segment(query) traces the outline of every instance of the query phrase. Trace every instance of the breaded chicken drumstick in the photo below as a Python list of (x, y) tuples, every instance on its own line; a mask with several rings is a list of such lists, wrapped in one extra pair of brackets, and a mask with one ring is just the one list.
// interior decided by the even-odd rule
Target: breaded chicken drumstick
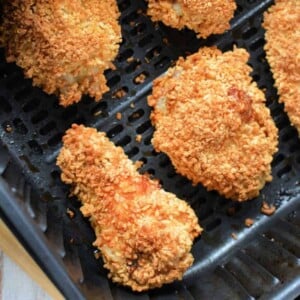
[(300, 137), (300, 49), (300, 0), (276, 0), (274, 5), (264, 14), (264, 21), (263, 26), (266, 30), (265, 36), (266, 40), (265, 51), (266, 49), (267, 58), (272, 70), (275, 81), (275, 86), (277, 87), (279, 95), (279, 101), (284, 103), (284, 108), (288, 115), (291, 122), (296, 128)]
[(151, 118), (153, 124), (156, 128), (152, 142), (156, 150), (167, 153), (178, 172), (192, 180), (194, 184), (201, 183), (209, 190), (216, 190), (222, 195), (233, 200), (242, 201), (256, 197), (265, 184), (272, 179), (270, 166), (273, 156), (277, 149), (277, 130), (271, 117), (269, 110), (265, 105), (265, 98), (263, 93), (252, 80), (250, 76), (251, 69), (247, 64), (249, 56), (245, 49), (237, 49), (224, 53), (215, 48), (204, 48), (186, 59), (180, 58), (175, 67), (170, 69), (167, 74), (154, 81), (152, 94), (148, 99), (148, 104), (154, 108)]
[(3, 23), (1, 27), (2, 43), (6, 50), (6, 57), (8, 62), (14, 62), (23, 69), (26, 77), (32, 78), (34, 86), (42, 87), (45, 92), (50, 94), (55, 93), (59, 95), (61, 105), (66, 106), (78, 102), (83, 94), (88, 94), (98, 101), (108, 89), (103, 71), (112, 67), (112, 61), (117, 55), (121, 38), (121, 31), (117, 20), (119, 13), (115, 0), (87, 0), (83, 1), (77, 0), (34, 0), (9, 0), (4, 2), (3, 13)]
[(201, 231), (196, 215), (186, 202), (179, 200), (176, 196), (161, 189), (156, 181), (151, 180), (145, 175), (140, 175), (137, 171), (138, 166), (128, 159), (121, 147), (114, 146), (103, 133), (98, 133), (95, 129), (74, 125), (66, 133), (63, 139), (63, 147), (57, 160), (58, 165), (62, 171), (61, 177), (64, 182), (73, 186), (73, 194), (79, 198), (83, 205), (81, 210), (85, 217), (89, 217), (96, 234), (94, 245), (100, 249), (104, 260), (104, 266), (110, 271), (109, 276), (113, 281), (130, 287), (137, 292), (157, 287), (181, 278), (186, 269), (192, 264), (193, 258), (190, 252), (193, 240)]
[(148, 10), (147, 12), (153, 21), (161, 21), (168, 26), (181, 30), (185, 27), (195, 31), (199, 37), (207, 38), (210, 34), (221, 34), (231, 27), (229, 23), (233, 16), (236, 8), (236, 4), (234, 0), (214, 0), (210, 1), (202, 0), (149, 0)]

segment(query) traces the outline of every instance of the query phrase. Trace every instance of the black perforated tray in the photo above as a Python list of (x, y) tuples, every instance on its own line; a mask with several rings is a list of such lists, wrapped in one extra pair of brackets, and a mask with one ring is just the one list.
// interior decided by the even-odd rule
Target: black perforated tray
[[(65, 109), (59, 106), (56, 96), (48, 96), (38, 88), (33, 88), (30, 80), (24, 79), (22, 70), (14, 64), (6, 64), (4, 57), (4, 49), (0, 50), (0, 192), (1, 215), (14, 231), (37, 261), (68, 299), (136, 299), (140, 300), (155, 299), (294, 299), (300, 292), (300, 142), (295, 129), (289, 125), (289, 121), (278, 99), (264, 51), (264, 32), (261, 26), (263, 13), (273, 1), (237, 0), (238, 8), (230, 31), (221, 36), (212, 36), (206, 40), (198, 40), (193, 32), (187, 30), (180, 32), (152, 22), (146, 15), (146, 5), (143, 1), (123, 0), (118, 2), (122, 14), (120, 20), (123, 32), (123, 41), (116, 62), (116, 70), (107, 71), (106, 75), (111, 90), (99, 104), (86, 97), (78, 104)], [(272, 165), (274, 180), (265, 187), (257, 199), (244, 203), (235, 203), (224, 199), (214, 192), (207, 192), (202, 186), (193, 187), (188, 180), (176, 174), (166, 155), (155, 153), (151, 145), (153, 129), (149, 120), (150, 111), (145, 99), (151, 91), (151, 81), (164, 72), (177, 58), (194, 52), (204, 45), (216, 45), (224, 51), (232, 48), (234, 44), (247, 49), (252, 54), (249, 62), (253, 69), (253, 78), (266, 93), (267, 104), (279, 129), (279, 148)], [(79, 212), (80, 203), (74, 199), (68, 199), (68, 187), (61, 183), (59, 170), (55, 165), (55, 160), (61, 145), (61, 138), (64, 132), (73, 122), (80, 123), (105, 131), (116, 144), (122, 146), (131, 159), (145, 162), (141, 172), (147, 172), (160, 180), (164, 188), (189, 202), (195, 210), (205, 231), (195, 242), (192, 251), (195, 258), (194, 265), (185, 273), (184, 280), (149, 292), (138, 294), (109, 282), (101, 260), (95, 260), (93, 246), (94, 234), (87, 220)], [(260, 211), (262, 201), (273, 203), (277, 208), (276, 214), (270, 217), (262, 215)], [(244, 227), (245, 218), (251, 218), (256, 221), (251, 228)], [(147, 79), (139, 85), (134, 79), (143, 72)], [(69, 207), (76, 215), (71, 219), (66, 212)], [(137, 142), (135, 138), (137, 134), (142, 134), (142, 142)], [(117, 121), (116, 112), (122, 112), (122, 119)], [(119, 98), (115, 95), (122, 89), (124, 96)]]

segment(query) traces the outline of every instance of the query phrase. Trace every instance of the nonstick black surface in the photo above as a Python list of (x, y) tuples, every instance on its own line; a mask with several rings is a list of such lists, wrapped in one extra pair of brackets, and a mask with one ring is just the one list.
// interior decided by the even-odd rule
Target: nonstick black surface
[[(3, 48), (0, 53), (0, 193), (1, 215), (44, 269), (69, 299), (175, 299), (292, 299), (300, 293), (300, 182), (300, 142), (295, 128), (291, 127), (282, 105), (278, 103), (278, 98), (271, 72), (265, 57), (264, 46), (264, 31), (261, 26), (263, 12), (274, 2), (270, 1), (237, 1), (238, 7), (231, 30), (222, 35), (210, 37), (206, 40), (197, 39), (190, 30), (178, 31), (153, 22), (146, 15), (146, 5), (144, 1), (123, 0), (118, 2), (122, 14), (120, 20), (123, 32), (123, 41), (116, 62), (116, 69), (105, 72), (111, 90), (98, 104), (87, 96), (78, 104), (65, 108), (59, 107), (57, 97), (46, 95), (41, 89), (32, 87), (32, 81), (24, 78), (22, 70), (15, 65), (6, 63)], [(253, 68), (252, 77), (265, 92), (268, 106), (279, 130), (279, 149), (272, 164), (273, 181), (264, 188), (257, 199), (243, 203), (235, 203), (220, 197), (216, 192), (208, 192), (200, 185), (193, 187), (189, 181), (176, 173), (166, 155), (155, 153), (151, 144), (153, 129), (149, 120), (150, 110), (145, 99), (151, 91), (152, 80), (166, 71), (178, 58), (195, 52), (204, 46), (216, 45), (223, 51), (232, 49), (234, 45), (246, 48), (251, 56), (249, 63)], [(140, 172), (147, 172), (159, 180), (165, 189), (172, 192), (192, 205), (205, 231), (195, 242), (192, 251), (195, 258), (194, 264), (186, 273), (182, 282), (177, 282), (162, 288), (139, 294), (114, 284), (107, 279), (107, 271), (103, 268), (101, 259), (95, 260), (95, 250), (91, 245), (94, 239), (94, 234), (87, 220), (83, 218), (79, 211), (80, 204), (77, 200), (68, 198), (69, 188), (60, 182), (60, 171), (54, 164), (61, 145), (61, 137), (74, 121), (106, 132), (114, 143), (121, 146), (132, 160), (140, 160), (145, 163)], [(277, 209), (275, 215), (268, 217), (259, 213), (262, 201), (274, 204)], [(251, 218), (255, 221), (253, 227), (247, 228), (244, 223), (246, 218)], [(135, 78), (142, 73), (146, 78), (143, 83), (138, 84)], [(136, 134), (142, 135), (142, 142), (136, 142)], [(70, 218), (66, 209), (74, 211), (74, 217)], [(122, 120), (116, 118), (116, 112), (122, 113)], [(123, 98), (116, 97), (122, 89)]]

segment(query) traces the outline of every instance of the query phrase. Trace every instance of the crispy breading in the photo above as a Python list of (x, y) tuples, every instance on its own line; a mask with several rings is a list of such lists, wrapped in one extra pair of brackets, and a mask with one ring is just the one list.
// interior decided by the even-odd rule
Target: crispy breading
[(264, 19), (263, 26), (266, 30), (265, 36), (266, 40), (265, 48), (268, 61), (271, 67), (275, 81), (275, 86), (277, 87), (279, 95), (279, 101), (284, 103), (284, 108), (287, 113), (292, 124), (297, 128), (299, 134), (300, 136), (300, 53), (299, 49), (300, 45), (300, 0), (277, 0), (264, 15)]
[(152, 123), (156, 128), (152, 142), (156, 151), (165, 152), (170, 158), (178, 173), (183, 175), (192, 180), (194, 184), (202, 183), (208, 190), (216, 190), (222, 195), (233, 200), (242, 201), (256, 197), (265, 184), (272, 179), (270, 165), (273, 155), (277, 149), (277, 130), (271, 117), (269, 110), (265, 105), (265, 98), (263, 93), (252, 80), (250, 76), (251, 68), (247, 64), (249, 56), (245, 49), (234, 49), (223, 54), (216, 48), (203, 48), (186, 59), (180, 58), (175, 67), (169, 69), (167, 73), (154, 81), (152, 94), (148, 98), (149, 105), (155, 108), (151, 116)]
[(185, 27), (195, 31), (199, 37), (207, 38), (210, 34), (221, 34), (231, 27), (229, 23), (233, 16), (236, 8), (236, 4), (234, 0), (226, 0), (228, 1), (218, 0), (207, 1), (201, 0), (175, 0), (177, 1), (169, 0), (149, 0), (148, 10), (147, 12), (153, 21), (161, 21), (165, 24), (171, 27), (176, 28), (181, 30)]
[(63, 138), (63, 146), (57, 160), (58, 165), (62, 171), (61, 177), (64, 182), (73, 186), (73, 192), (82, 202), (81, 210), (85, 217), (89, 217), (96, 234), (94, 245), (100, 249), (104, 260), (104, 266), (110, 271), (109, 276), (113, 281), (130, 287), (137, 292), (157, 287), (181, 278), (186, 269), (192, 264), (193, 258), (190, 252), (193, 240), (202, 230), (198, 224), (196, 215), (187, 203), (179, 199), (173, 194), (161, 189), (157, 181), (150, 180), (146, 175), (140, 175), (137, 171), (138, 165), (129, 160), (121, 147), (117, 147), (102, 133), (90, 128), (73, 124)]
[(112, 62), (117, 54), (121, 40), (121, 30), (117, 21), (119, 14), (115, 0), (87, 0), (83, 1), (77, 0), (68, 1), (64, 0), (11, 0), (5, 2), (3, 10), (2, 43), (6, 50), (6, 57), (8, 62), (14, 62), (24, 69), (25, 76), (33, 79), (33, 85), (42, 87), (45, 92), (50, 94), (55, 93), (60, 96), (60, 104), (66, 106), (78, 102), (83, 94), (87, 94), (99, 101), (102, 96), (108, 89), (103, 71), (112, 67)]

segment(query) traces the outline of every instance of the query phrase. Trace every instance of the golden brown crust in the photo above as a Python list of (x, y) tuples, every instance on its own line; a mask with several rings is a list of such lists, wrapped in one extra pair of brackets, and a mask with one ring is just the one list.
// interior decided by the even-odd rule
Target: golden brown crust
[(117, 54), (121, 37), (120, 27), (117, 22), (119, 14), (115, 0), (105, 0), (101, 1), (93, 0), (82, 1), (78, 0), (69, 1), (65, 0), (10, 0), (4, 6), (4, 15), (2, 29), (2, 42), (6, 49), (7, 62), (15, 62), (24, 69), (26, 77), (32, 78), (34, 85), (42, 87), (49, 94), (56, 93), (60, 95), (60, 104), (66, 106), (79, 101), (82, 94), (87, 93), (98, 101), (108, 89), (105, 78), (103, 74), (104, 70), (112, 66), (111, 62)]
[(191, 180), (196, 184), (201, 183), (210, 190), (216, 190), (227, 198), (240, 201), (250, 199), (257, 196), (265, 183), (272, 180), (270, 164), (274, 153), (277, 149), (277, 130), (266, 106), (263, 92), (259, 90), (249, 75), (251, 68), (247, 65), (248, 53), (242, 49), (237, 49), (223, 54), (215, 48), (204, 48), (186, 59), (180, 58), (175, 67), (170, 69), (167, 74), (154, 81), (152, 95), (148, 97), (148, 104), (154, 108), (151, 118), (152, 122), (156, 128), (152, 142), (156, 150), (164, 152), (169, 156), (177, 171)]
[(263, 25), (266, 30), (265, 39), (266, 37), (266, 42), (265, 49), (267, 54), (267, 58), (271, 67), (275, 81), (275, 85), (277, 88), (280, 96), (279, 101), (284, 103), (284, 107), (292, 123), (297, 129), (300, 136), (300, 53), (299, 49), (300, 41), (300, 0), (293, 0), (281, 1), (277, 0), (273, 6), (264, 15), (264, 21)]
[(93, 244), (100, 249), (105, 263), (105, 267), (110, 271), (109, 275), (113, 281), (130, 287), (137, 292), (160, 286), (181, 278), (186, 269), (192, 264), (193, 258), (190, 252), (193, 240), (201, 231), (197, 218), (186, 202), (178, 199), (175, 195), (160, 189), (158, 183), (149, 179), (146, 175), (140, 175), (137, 171), (138, 164), (131, 162), (124, 153), (122, 148), (114, 146), (103, 133), (98, 133), (95, 129), (74, 125), (66, 133), (63, 139), (63, 147), (56, 162), (63, 172), (61, 177), (64, 182), (73, 186), (73, 192), (81, 201), (83, 205), (81, 209), (82, 213), (90, 219), (96, 233), (97, 240)]
[(230, 26), (229, 22), (233, 16), (236, 8), (236, 4), (234, 0), (229, 0), (225, 1), (221, 0), (206, 1), (202, 0), (149, 0), (148, 13), (153, 21), (161, 21), (167, 25), (179, 29), (183, 29), (185, 26), (195, 31), (199, 37), (207, 38), (210, 34), (221, 34), (231, 27)]

